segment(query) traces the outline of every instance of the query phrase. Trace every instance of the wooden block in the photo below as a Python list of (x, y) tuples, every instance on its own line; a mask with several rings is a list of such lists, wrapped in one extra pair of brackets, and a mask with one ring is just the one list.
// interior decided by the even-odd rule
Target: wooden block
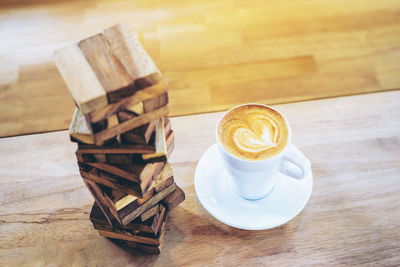
[(157, 238), (153, 238), (135, 235), (134, 235), (127, 231), (122, 231), (122, 233), (111, 232), (109, 231), (99, 230), (99, 234), (102, 236), (110, 238), (118, 239), (123, 240), (134, 242), (147, 244), (154, 245), (160, 245), (159, 239)]
[(122, 219), (122, 224), (126, 225), (127, 224), (135, 219), (143, 213), (155, 205), (164, 198), (175, 190), (176, 186), (175, 182), (162, 191), (158, 193), (157, 193), (151, 198), (147, 201), (145, 202), (135, 210)]
[(90, 144), (94, 144), (95, 142), (95, 137), (92, 130), (90, 125), (87, 122), (85, 118), (81, 112), (78, 108), (76, 108), (74, 114), (74, 115), (69, 128), (69, 133), (71, 137), (71, 140), (74, 141), (74, 139), (78, 140), (81, 142)]
[(107, 106), (108, 104), (106, 92), (102, 85), (83, 54), (76, 44), (72, 44), (68, 46), (54, 51), (54, 57), (55, 63), (69, 90), (78, 108), (85, 114), (89, 113), (97, 109), (101, 109)]
[(106, 91), (109, 103), (114, 103), (133, 94), (136, 90), (134, 84), (134, 80), (130, 78), (126, 70), (120, 61), (113, 53), (111, 48), (102, 34), (98, 34), (81, 41), (77, 44), (83, 53), (97, 77), (105, 90)]
[[(148, 243), (142, 243), (139, 237), (139, 241), (131, 241), (132, 236), (132, 232), (128, 233), (128, 236), (122, 239), (118, 239), (112, 238), (115, 240), (120, 244), (126, 247), (139, 249), (139, 250), (143, 252), (155, 254), (159, 254), (161, 250), (166, 230), (166, 225), (167, 219), (168, 217), (166, 212), (160, 226), (160, 229), (157, 235), (153, 237), (150, 238), (155, 239), (157, 239), (159, 244), (157, 245), (153, 244), (149, 244), (148, 240), (145, 241)], [(117, 234), (118, 233), (125, 235), (126, 231), (125, 232), (121, 232), (117, 230)], [(143, 236), (140, 234), (133, 234), (137, 236)], [(144, 235), (146, 237), (150, 237), (145, 235)], [(109, 232), (111, 231), (107, 231), (105, 232)]]
[(153, 121), (147, 124), (136, 128), (121, 135), (121, 142), (126, 143), (141, 144), (143, 145), (148, 144), (155, 129), (155, 122), (157, 121)]
[(145, 154), (154, 153), (155, 151), (155, 147), (150, 145), (146, 146), (147, 145), (121, 145), (103, 146), (99, 146), (83, 144), (79, 144), (77, 152), (81, 153), (82, 154)]
[[(151, 164), (147, 164), (137, 176), (139, 181), (137, 182), (124, 178), (108, 172), (103, 169), (98, 169), (85, 163), (79, 162), (78, 163), (80, 167), (80, 172), (82, 177), (91, 181), (122, 192), (127, 195), (131, 195), (140, 198), (144, 198), (147, 192), (154, 188), (158, 194), (161, 190), (162, 186), (166, 187), (173, 183), (173, 173), (170, 164), (162, 162)], [(129, 169), (125, 167), (124, 171), (129, 171)], [(125, 209), (122, 213), (126, 213)]]
[(150, 146), (146, 147), (141, 145), (138, 146), (134, 145), (126, 145), (107, 147), (84, 145), (79, 145), (76, 153), (78, 161), (84, 163), (106, 163), (110, 165), (118, 165), (141, 164), (159, 162), (164, 162), (170, 155), (173, 149), (174, 134), (171, 130), (166, 142), (167, 148), (167, 154), (168, 155), (156, 158), (151, 158), (144, 160), (142, 157), (143, 154), (151, 154), (155, 152), (154, 148)]
[(138, 127), (146, 124), (158, 118), (168, 116), (168, 105), (143, 114), (137, 117), (135, 117), (129, 120), (119, 124), (113, 127), (108, 128), (100, 132), (95, 135), (95, 140), (99, 142), (103, 142), (106, 140), (114, 137), (121, 134)]
[(123, 214), (127, 214), (129, 212), (120, 212), (124, 209), (129, 210), (134, 210), (143, 203), (150, 199), (154, 195), (155, 191), (154, 189), (147, 192), (143, 198), (139, 198), (131, 195), (127, 195), (111, 189), (86, 179), (84, 181), (95, 200), (109, 222), (116, 220), (120, 225), (123, 218)]
[(145, 212), (140, 215), (140, 220), (143, 222), (154, 216), (158, 213), (159, 213), (160, 209), (160, 205), (155, 205), (155, 206), (151, 208)]
[[(156, 227), (158, 226), (158, 221), (161, 216), (154, 216), (142, 223), (139, 218), (136, 219), (129, 223), (130, 224), (124, 225), (120, 224), (115, 221), (112, 221), (112, 225), (108, 222), (104, 214), (96, 202), (95, 202), (92, 207), (90, 215), (90, 219), (95, 229), (98, 230), (110, 231), (113, 232), (121, 230), (125, 230), (135, 234), (140, 235), (156, 237), (161, 229)], [(164, 212), (164, 216), (163, 220), (166, 220), (168, 212)]]
[(136, 35), (131, 33), (128, 28), (125, 24), (119, 24), (107, 29), (103, 33), (111, 48), (113, 52), (124, 66), (130, 76), (134, 80), (143, 77), (155, 72), (159, 72), (157, 68), (150, 57), (141, 44)]
[(173, 171), (171, 165), (167, 162), (166, 162), (163, 169), (158, 174), (155, 178), (151, 187), (152, 188), (154, 188), (156, 193), (163, 191), (163, 190), (174, 182), (173, 173)]
[(106, 141), (116, 137), (121, 134), (140, 126), (144, 125), (153, 121), (168, 114), (168, 106), (166, 106), (133, 118), (122, 123), (112, 126), (97, 133), (94, 133), (90, 126), (85, 119), (82, 113), (77, 109), (76, 109), (69, 131), (72, 141), (76, 140), (83, 143), (90, 144), (103, 145)]
[(155, 153), (147, 154), (143, 154), (142, 156), (143, 160), (148, 160), (152, 158), (165, 157), (166, 159), (167, 151), (166, 138), (164, 124), (164, 118), (162, 117), (156, 121), (155, 130)]
[(160, 95), (151, 99), (143, 101), (143, 111), (146, 113), (164, 106), (168, 104), (168, 93), (164, 93)]
[(111, 224), (114, 219), (121, 223), (121, 221), (119, 218), (117, 210), (113, 208), (114, 204), (110, 198), (109, 198), (102, 187), (95, 183), (89, 180), (85, 179), (83, 179), (85, 184), (100, 208), (104, 215), (107, 219), (110, 224)]
[(162, 200), (163, 205), (169, 210), (171, 210), (177, 206), (185, 200), (185, 194), (183, 190), (180, 187), (176, 186), (176, 190)]
[[(135, 92), (133, 95), (120, 101), (116, 103), (110, 104), (102, 109), (92, 111), (88, 116), (88, 120), (92, 123), (98, 122), (103, 120), (112, 115), (117, 113), (117, 112), (125, 110), (131, 107), (141, 103), (146, 100), (148, 100), (163, 94), (168, 91), (168, 84), (166, 80), (159, 78), (161, 80), (155, 84)], [(153, 73), (149, 76), (155, 76)]]
[(142, 193), (143, 193), (147, 190), (149, 185), (153, 178), (160, 172), (164, 165), (164, 162), (156, 162), (156, 163), (122, 164), (115, 165), (111, 165), (106, 163), (84, 163), (97, 169), (108, 173), (120, 178), (121, 179), (125, 179), (133, 182), (138, 183)]
[(139, 184), (113, 175), (103, 171), (99, 171), (94, 168), (88, 171), (80, 169), (80, 173), (82, 177), (89, 180), (106, 186), (125, 193), (127, 194), (136, 196), (140, 198), (144, 196), (142, 192), (141, 188)]

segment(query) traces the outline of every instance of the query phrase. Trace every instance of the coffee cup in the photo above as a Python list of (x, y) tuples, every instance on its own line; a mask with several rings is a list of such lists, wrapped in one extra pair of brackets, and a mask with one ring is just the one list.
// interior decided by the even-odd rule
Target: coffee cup
[(238, 106), (231, 109), (224, 113), (217, 125), (216, 137), (217, 141), (217, 145), (225, 167), (231, 178), (231, 184), (235, 192), (242, 197), (249, 200), (254, 200), (266, 197), (273, 189), (277, 179), (283, 178), (277, 173), (281, 173), (295, 179), (302, 179), (306, 177), (311, 170), (311, 165), (309, 160), (304, 156), (302, 152), (291, 143), (291, 130), (289, 122), (283, 114), (274, 108), (261, 104), (253, 104), (251, 103)]

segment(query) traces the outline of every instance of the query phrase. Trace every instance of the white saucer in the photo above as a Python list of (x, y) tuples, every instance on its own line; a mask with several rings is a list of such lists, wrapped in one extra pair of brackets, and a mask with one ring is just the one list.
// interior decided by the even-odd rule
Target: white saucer
[(255, 230), (270, 229), (284, 224), (293, 218), (302, 211), (309, 199), (312, 191), (313, 180), (312, 173), (302, 180), (297, 180), (282, 174), (277, 174), (281, 177), (277, 181), (272, 191), (267, 197), (257, 200), (246, 200), (235, 193), (231, 187), (229, 174), (225, 169), (216, 144), (214, 144), (204, 153), (198, 163), (195, 174), (195, 189), (199, 200), (205, 209), (218, 220), (226, 224), (240, 229)]

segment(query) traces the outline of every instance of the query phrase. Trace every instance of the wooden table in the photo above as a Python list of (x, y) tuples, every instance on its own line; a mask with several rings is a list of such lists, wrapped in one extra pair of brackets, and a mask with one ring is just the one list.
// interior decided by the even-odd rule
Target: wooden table
[(53, 50), (100, 32), (117, 23), (124, 22), (138, 33), (143, 44), (159, 68), (170, 82), (170, 109), (173, 116), (223, 110), (244, 102), (254, 102), (273, 104), (363, 93), (400, 89), (400, 1), (360, 0), (266, 0), (262, 1), (240, 0), (188, 0), (184, 1), (136, 0), (132, 1), (118, 0), (53, 1), (49, 0), (0, 0), (0, 136), (7, 136), (67, 129), (74, 109), (73, 101), (53, 61)]
[(314, 176), (314, 187), (310, 201), (302, 213), (285, 225), (271, 230), (259, 231), (244, 231), (227, 226), (214, 219), (204, 210), (196, 197), (193, 182), (196, 165), (203, 152), (214, 143), (214, 128), (221, 113), (214, 113), (174, 118), (172, 122), (176, 135), (176, 145), (171, 161), (173, 165), (177, 183), (186, 191), (187, 200), (171, 212), (167, 227), (163, 253), (159, 255), (141, 255), (133, 251), (124, 250), (97, 234), (89, 220), (89, 211), (93, 201), (79, 176), (74, 154), (75, 144), (69, 143), (67, 131), (0, 139), (0, 264), (20, 266), (25, 265), (107, 266), (144, 265), (169, 266), (198, 265), (301, 265), (344, 265), (365, 264), (394, 265), (400, 263), (400, 91), (390, 92), (288, 104), (279, 106), (291, 122), (293, 130), (293, 141), (311, 159)]

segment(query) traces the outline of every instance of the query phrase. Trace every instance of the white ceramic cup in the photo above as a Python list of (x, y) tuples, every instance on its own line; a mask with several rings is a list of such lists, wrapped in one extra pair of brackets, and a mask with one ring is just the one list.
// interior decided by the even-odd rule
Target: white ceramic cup
[(266, 159), (255, 161), (241, 159), (231, 154), (225, 150), (218, 136), (218, 128), (224, 116), (232, 110), (243, 105), (235, 107), (225, 112), (217, 124), (216, 137), (219, 150), (223, 160), (224, 164), (232, 179), (232, 185), (237, 194), (246, 199), (253, 200), (259, 199), (268, 195), (273, 189), (276, 179), (279, 179), (279, 172), (296, 179), (302, 179), (306, 177), (311, 170), (311, 162), (305, 157), (301, 151), (291, 144), (291, 128), (289, 122), (283, 114), (274, 108), (265, 105), (249, 103), (244, 105), (258, 105), (265, 106), (278, 112), (285, 120), (288, 131), (288, 137), (287, 144), (283, 150), (278, 154)]

